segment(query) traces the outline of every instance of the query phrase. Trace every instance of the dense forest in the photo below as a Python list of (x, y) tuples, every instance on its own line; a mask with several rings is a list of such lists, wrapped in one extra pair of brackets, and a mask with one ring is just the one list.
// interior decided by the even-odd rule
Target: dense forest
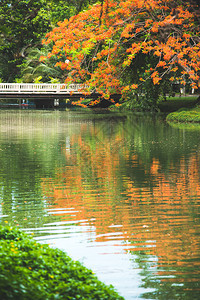
[[(199, 21), (200, 15), (199, 2), (194, 0), (145, 0), (126, 0), (122, 1), (116, 0), (103, 0), (99, 1), (89, 0), (38, 0), (24, 0), (20, 1), (14, 0), (2, 0), (0, 8), (0, 82), (70, 82), (87, 83), (90, 92), (95, 90), (105, 98), (112, 100), (111, 95), (118, 93), (122, 94), (122, 99), (126, 100), (133, 99), (141, 104), (149, 103), (154, 106), (160, 97), (164, 97), (173, 90), (173, 85), (178, 83), (189, 90), (197, 91), (199, 87), (200, 65), (200, 40), (199, 36), (200, 28)], [(82, 105), (82, 98), (78, 104)]]

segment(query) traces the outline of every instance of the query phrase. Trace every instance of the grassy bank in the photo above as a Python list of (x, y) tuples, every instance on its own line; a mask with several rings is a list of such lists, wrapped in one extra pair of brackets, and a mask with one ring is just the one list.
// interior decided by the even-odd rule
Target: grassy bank
[(167, 97), (167, 100), (165, 101), (160, 102), (158, 106), (160, 111), (168, 113), (176, 111), (182, 108), (190, 108), (194, 107), (197, 103), (197, 100), (198, 96), (177, 96), (175, 97)]
[(118, 295), (115, 291), (112, 286), (107, 286), (103, 283), (99, 281), (93, 273), (78, 262), (74, 261), (63, 252), (57, 249), (53, 249), (46, 245), (35, 242), (35, 240), (19, 230), (11, 227), (0, 226), (0, 299), (9, 300), (13, 299), (28, 300), (33, 300), (78, 299), (84, 300), (95, 299), (115, 299), (125, 299)]
[(166, 101), (162, 102), (159, 104), (159, 108), (161, 112), (166, 112), (170, 113), (168, 114), (166, 119), (168, 122), (172, 122), (191, 123), (191, 122), (196, 123), (200, 122), (200, 107), (198, 106), (200, 103), (198, 96), (185, 96), (177, 97), (179, 96), (175, 97), (169, 97)]
[(159, 104), (159, 108), (161, 112), (165, 112), (169, 113), (166, 118), (167, 122), (172, 123), (200, 123), (200, 105), (200, 99), (196, 96), (182, 96), (180, 97), (171, 97), (167, 99), (167, 101), (162, 102)]

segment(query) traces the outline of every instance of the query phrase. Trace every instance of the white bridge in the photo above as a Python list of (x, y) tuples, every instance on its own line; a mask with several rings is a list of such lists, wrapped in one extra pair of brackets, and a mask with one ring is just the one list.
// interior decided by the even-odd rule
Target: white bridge
[[(0, 83), (0, 99), (19, 99), (19, 103), (27, 103), (28, 99), (32, 99), (36, 106), (37, 107), (51, 107), (58, 106), (59, 100), (65, 99), (66, 101), (83, 98), (96, 99), (101, 95), (94, 90), (87, 92), (85, 92), (89, 90), (89, 86), (82, 84), (69, 84), (39, 83)], [(116, 94), (115, 97), (120, 97), (120, 95)]]
[(68, 84), (70, 85), (64, 84), (63, 84), (41, 83), (0, 83), (0, 96), (11, 95), (15, 94), (17, 97), (22, 96), (25, 94), (28, 95), (45, 95), (45, 94), (49, 95), (51, 94), (55, 96), (61, 94), (69, 95), (76, 94), (83, 94), (83, 92), (82, 92), (87, 86), (80, 84)]
[(19, 105), (24, 105), (29, 103), (28, 99), (32, 99), (32, 103), (34, 103), (36, 107), (40, 108), (44, 107), (49, 108), (55, 107), (59, 107), (60, 100), (65, 99), (66, 101), (70, 101), (70, 99), (80, 99), (81, 97), (86, 98), (84, 97), (94, 98), (98, 97), (98, 94), (94, 92), (87, 93), (83, 92), (89, 87), (83, 84), (64, 84), (42, 83), (0, 83), (0, 99), (19, 99)]

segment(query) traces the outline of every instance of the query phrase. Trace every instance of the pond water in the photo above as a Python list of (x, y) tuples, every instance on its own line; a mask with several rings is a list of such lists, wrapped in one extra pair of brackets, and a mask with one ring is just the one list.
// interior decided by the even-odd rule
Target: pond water
[(164, 121), (164, 117), (147, 114), (123, 114), (103, 112), (8, 110), (0, 110), (0, 223), (15, 225), (29, 233), (33, 233), (36, 240), (64, 250), (72, 258), (81, 262), (96, 273), (99, 279), (108, 284), (112, 284), (125, 299), (200, 299), (200, 253), (199, 249), (200, 217), (200, 133), (199, 128), (173, 128)]

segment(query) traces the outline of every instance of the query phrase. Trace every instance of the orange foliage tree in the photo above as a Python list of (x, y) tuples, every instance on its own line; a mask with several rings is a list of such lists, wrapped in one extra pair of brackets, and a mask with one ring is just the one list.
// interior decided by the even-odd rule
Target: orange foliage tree
[[(58, 23), (58, 26), (48, 33), (43, 41), (44, 44), (52, 44), (52, 50), (47, 57), (41, 57), (41, 60), (56, 56), (58, 60), (56, 65), (68, 72), (66, 83), (77, 82), (86, 83), (89, 87), (90, 92), (95, 90), (108, 100), (113, 93), (122, 93), (122, 98), (126, 99), (130, 96), (141, 94), (142, 89), (155, 89), (159, 95), (163, 89), (163, 83), (180, 82), (183, 86), (189, 83), (193, 89), (198, 89), (199, 85), (200, 55), (200, 40), (199, 35), (200, 31), (198, 19), (200, 15), (197, 6), (191, 4), (191, 1), (173, 0), (105, 0), (92, 6), (86, 11), (80, 13), (63, 22)], [(145, 87), (146, 82), (151, 83)]]

